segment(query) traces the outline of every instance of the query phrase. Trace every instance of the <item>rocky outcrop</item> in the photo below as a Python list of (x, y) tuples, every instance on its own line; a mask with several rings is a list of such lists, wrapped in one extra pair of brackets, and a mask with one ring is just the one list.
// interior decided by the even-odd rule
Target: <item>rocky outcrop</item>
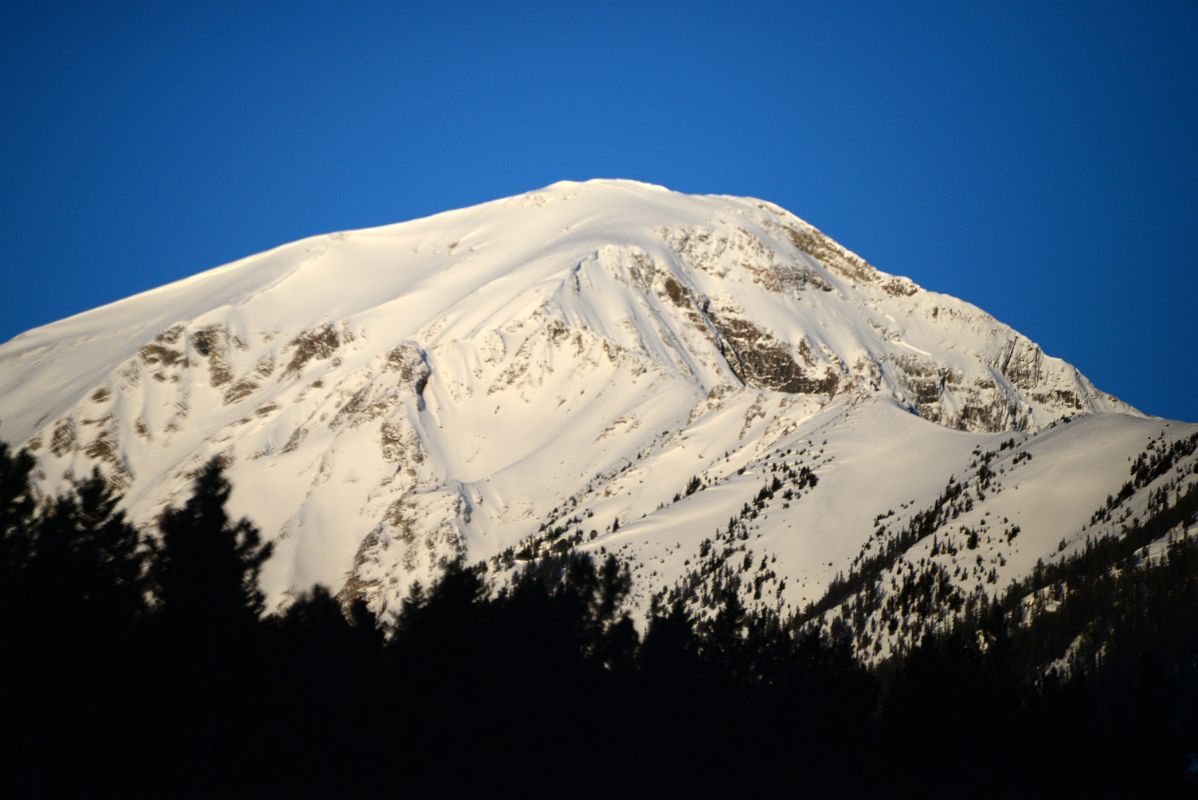
[(335, 326), (326, 322), (318, 327), (305, 331), (293, 338), (287, 347), (291, 354), (290, 360), (284, 372), (284, 376), (298, 376), (309, 361), (327, 359), (332, 357), (342, 343)]
[[(836, 373), (829, 367), (817, 368), (817, 362), (804, 340), (797, 349), (778, 340), (771, 334), (747, 320), (723, 315), (709, 314), (709, 318), (719, 333), (721, 350), (731, 369), (744, 384), (754, 387), (795, 394), (812, 394), (835, 395), (840, 381)], [(796, 355), (802, 358), (802, 364), (796, 359)]]

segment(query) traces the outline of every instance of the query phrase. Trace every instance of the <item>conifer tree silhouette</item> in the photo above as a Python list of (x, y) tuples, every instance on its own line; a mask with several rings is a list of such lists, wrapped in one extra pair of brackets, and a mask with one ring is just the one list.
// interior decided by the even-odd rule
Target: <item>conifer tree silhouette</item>
[(231, 521), (225, 508), (232, 489), (217, 457), (202, 467), (195, 480), (193, 496), (180, 507), (166, 509), (159, 524), (161, 540), (153, 546), (153, 561), (150, 576), (158, 613), (170, 626), (189, 629), (191, 633), (218, 637), (236, 635), (251, 629), (264, 612), (264, 599), (258, 583), (261, 568), (272, 552), (273, 544), (261, 542), (258, 530), (249, 520)]
[(155, 603), (153, 612), (154, 658), (150, 679), (158, 682), (150, 694), (160, 696), (162, 703), (149, 709), (163, 732), (163, 747), (154, 765), (163, 771), (163, 780), (173, 781), (185, 776), (191, 783), (172, 784), (166, 793), (209, 796), (239, 789), (248, 776), (261, 773), (254, 746), (269, 718), (263, 706), (268, 699), (260, 682), (268, 644), (263, 638), (264, 597), (258, 585), (259, 574), (273, 547), (261, 542), (257, 528), (247, 520), (231, 521), (225, 507), (232, 489), (216, 457), (201, 468), (195, 480), (193, 494), (182, 506), (166, 509), (159, 522), (160, 539), (151, 543), (150, 583)]
[(25, 449), (13, 454), (6, 443), (0, 441), (0, 603), (8, 600), (15, 589), (14, 581), (19, 570), (26, 565), (31, 555), (29, 529), (35, 504), (30, 479), (35, 463), (31, 455)]

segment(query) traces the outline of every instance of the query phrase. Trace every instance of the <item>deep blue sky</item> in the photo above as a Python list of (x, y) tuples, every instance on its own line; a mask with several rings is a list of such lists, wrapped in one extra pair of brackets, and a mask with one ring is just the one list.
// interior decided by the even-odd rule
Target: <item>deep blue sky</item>
[(4, 278), (0, 338), (305, 235), (397, 221), (529, 190), (563, 178), (630, 177), (686, 191), (753, 195), (778, 202), (883, 268), (976, 303), (1076, 365), (1099, 385), (1150, 413), (1198, 421), (1195, 308), (1198, 282), (1198, 2), (1104, 3), (557, 3), (195, 3), (29, 3), (0, 10), (0, 160)]

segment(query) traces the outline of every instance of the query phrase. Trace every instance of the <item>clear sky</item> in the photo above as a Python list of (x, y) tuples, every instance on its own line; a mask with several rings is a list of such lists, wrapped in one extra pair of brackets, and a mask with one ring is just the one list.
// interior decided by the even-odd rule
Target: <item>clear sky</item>
[(0, 154), (4, 288), (0, 308), (0, 338), (303, 236), (399, 221), (537, 188), (560, 179), (625, 176), (688, 192), (750, 195), (776, 201), (884, 269), (975, 303), (1079, 367), (1100, 386), (1150, 413), (1198, 422), (1198, 1), (1137, 2), (620, 3), (453, 3), (156, 2), (6, 3), (0, 13)]

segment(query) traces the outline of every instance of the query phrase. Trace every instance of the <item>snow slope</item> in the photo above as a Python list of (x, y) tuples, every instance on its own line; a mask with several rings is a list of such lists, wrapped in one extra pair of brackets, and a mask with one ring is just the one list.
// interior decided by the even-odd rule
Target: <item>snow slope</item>
[(97, 466), (125, 491), (130, 514), (144, 524), (185, 495), (195, 467), (217, 454), (228, 464), (235, 513), (249, 515), (277, 545), (263, 582), (273, 604), (317, 582), (391, 611), (414, 579), (426, 581), (457, 554), (507, 566), (541, 548), (570, 546), (620, 553), (635, 564), (640, 601), (692, 572), (705, 545), (781, 471), (790, 484), (740, 520), (751, 529), (753, 569), (774, 576), (745, 590), (789, 610), (813, 601), (874, 535), (877, 514), (933, 501), (950, 476), (1015, 432), (1035, 461), (1072, 471), (1067, 487), (1021, 462), (1028, 479), (1004, 496), (1029, 519), (1003, 574), (1015, 575), (1079, 530), (1146, 442), (1166, 426), (1095, 389), (1083, 375), (974, 306), (879, 271), (794, 216), (760, 199), (685, 195), (631, 181), (561, 182), (534, 192), (400, 224), (302, 240), (23, 334), (0, 347), (0, 436), (33, 450), (47, 492)]

